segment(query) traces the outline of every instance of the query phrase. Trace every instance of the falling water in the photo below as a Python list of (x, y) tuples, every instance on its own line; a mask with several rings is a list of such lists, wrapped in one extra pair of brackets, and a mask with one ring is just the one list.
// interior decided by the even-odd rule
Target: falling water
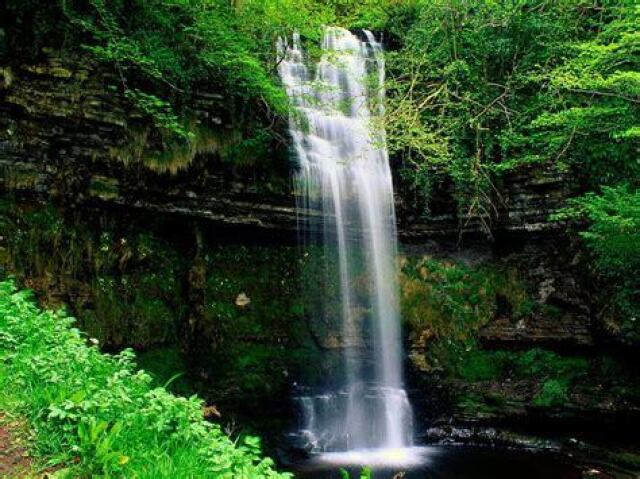
[[(298, 398), (304, 419), (300, 434), (307, 438), (310, 447), (318, 451), (349, 451), (358, 449), (405, 448), (412, 442), (412, 413), (402, 382), (402, 356), (395, 271), (396, 237), (392, 179), (381, 121), (384, 107), (384, 59), (381, 47), (370, 32), (365, 32), (366, 41), (341, 28), (329, 27), (325, 30), (321, 59), (311, 68), (301, 47), (299, 35), (294, 35), (292, 43), (279, 41), (280, 57), (279, 71), (294, 108), (290, 122), (290, 131), (299, 164), (297, 176), (301, 209), (323, 211), (317, 227), (327, 258), (335, 253), (335, 274), (340, 284), (338, 298), (324, 297), (323, 302), (340, 304), (338, 308), (325, 308), (324, 314), (338, 314), (341, 324), (342, 374), (334, 379), (328, 391)], [(319, 288), (318, 294), (329, 294)]]

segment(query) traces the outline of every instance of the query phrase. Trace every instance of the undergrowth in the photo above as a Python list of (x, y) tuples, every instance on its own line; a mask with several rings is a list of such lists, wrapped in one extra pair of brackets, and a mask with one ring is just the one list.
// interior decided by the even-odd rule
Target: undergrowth
[(0, 282), (0, 387), (4, 394), (0, 398), (0, 408), (26, 418), (35, 434), (34, 455), (43, 466), (54, 467), (57, 477), (114, 477), (147, 478), (225, 477), (229, 478), (288, 477), (275, 471), (271, 460), (260, 456), (259, 438), (249, 436), (233, 441), (223, 433), (217, 425), (203, 420), (202, 401), (195, 396), (187, 398), (173, 396), (164, 387), (151, 387), (152, 378), (146, 373), (135, 369), (133, 352), (126, 350), (115, 356), (106, 355), (77, 329), (72, 327), (74, 319), (61, 312), (42, 311), (33, 302), (29, 291), (17, 291), (12, 281)]

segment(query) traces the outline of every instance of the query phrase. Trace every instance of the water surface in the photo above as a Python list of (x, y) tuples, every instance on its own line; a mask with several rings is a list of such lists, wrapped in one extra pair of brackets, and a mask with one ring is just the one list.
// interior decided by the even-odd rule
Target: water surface
[[(350, 457), (345, 453), (320, 455), (308, 461), (290, 467), (297, 477), (312, 479), (340, 478), (340, 467), (348, 470), (353, 478), (359, 478), (363, 461), (372, 460), (367, 463), (371, 465), (374, 479), (391, 479), (399, 473), (405, 473), (404, 479), (582, 479), (582, 468), (569, 462), (566, 458), (546, 453), (483, 448), (432, 446), (434, 447), (408, 448), (405, 458), (397, 451), (390, 451), (388, 462), (392, 463), (394, 458), (400, 462), (405, 461), (403, 465), (389, 465), (374, 457), (363, 454), (359, 459), (354, 455)], [(611, 476), (600, 475), (596, 477), (607, 478)]]

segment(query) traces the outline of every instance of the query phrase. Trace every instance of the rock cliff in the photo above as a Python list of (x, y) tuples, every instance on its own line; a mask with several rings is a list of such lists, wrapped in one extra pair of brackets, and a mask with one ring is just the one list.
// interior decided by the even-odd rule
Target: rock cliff
[[(122, 211), (122, 220), (110, 214), (112, 230), (131, 231), (134, 223), (170, 218), (156, 233), (182, 245), (175, 250), (187, 263), (162, 270), (182, 275), (183, 285), (162, 295), (176, 312), (175, 294), (195, 302), (207, 301), (207, 279), (202, 244), (194, 245), (202, 229), (210, 245), (221, 239), (238, 244), (274, 235), (292, 244), (296, 228), (316, 212), (308, 211), (298, 217), (290, 177), (291, 167), (283, 148), (271, 157), (250, 159), (243, 166), (225, 161), (225, 148), (234, 138), (236, 126), (227, 101), (214, 93), (195, 93), (191, 116), (199, 134), (189, 146), (163, 145), (146, 118), (135, 111), (122, 95), (116, 75), (84, 58), (62, 60), (51, 51), (47, 60), (37, 64), (8, 64), (0, 68), (0, 184), (5, 196), (20, 200), (55, 203), (68, 212), (82, 209), (83, 215)], [(580, 249), (549, 217), (571, 193), (571, 181), (559, 173), (537, 167), (508, 174), (496, 185), (495, 214), (490, 222), (491, 240), (486, 235), (487, 219), (458, 216), (450, 190), (445, 185), (433, 192), (438, 202), (428, 216), (409, 199), (398, 193), (399, 229), (403, 254), (467, 268), (467, 275), (485, 274), (486, 267), (515, 276), (521, 287), (507, 281), (505, 288), (495, 291), (479, 286), (486, 303), (484, 319), (469, 327), (481, 352), (512, 354), (508, 360), (520, 365), (516, 352), (548, 350), (591, 358), (599, 351), (599, 330), (593, 319)], [(577, 376), (535, 371), (515, 377), (504, 371), (455, 377), (428, 362), (435, 326), (426, 318), (417, 326), (408, 327), (414, 374), (413, 390), (428, 422), (452, 417), (461, 422), (516, 420), (551, 409), (559, 417), (579, 417), (603, 411), (622, 417), (639, 413), (637, 389), (623, 390), (606, 383), (606, 369), (599, 370), (593, 387), (604, 392), (588, 401), (589, 390), (579, 386)], [(213, 352), (227, 330), (216, 326), (216, 315), (191, 304), (191, 312), (180, 314), (185, 349), (195, 358), (205, 358), (196, 349)], [(76, 284), (75, 289), (59, 292), (62, 297), (85, 297), (79, 310), (100, 308), (96, 298)], [(292, 328), (283, 324), (280, 330), (257, 335), (257, 342), (286, 344)], [(129, 254), (121, 245), (113, 265), (121, 282)], [(100, 241), (95, 228), (104, 228), (104, 221), (84, 228), (95, 243)], [(305, 326), (307, 320), (291, 305), (292, 324)], [(461, 298), (462, 309), (478, 304), (475, 298)], [(296, 329), (297, 345), (306, 348), (313, 338), (300, 339)], [(414, 281), (429, 282), (429, 270)], [(440, 398), (425, 392), (425, 380)], [(289, 364), (283, 360), (281, 378), (286, 377)], [(434, 287), (429, 284), (419, 297), (424, 298)], [(522, 290), (521, 299), (513, 299), (515, 289)], [(434, 400), (449, 406), (431, 408)], [(206, 366), (194, 364), (206, 376)], [(119, 221), (127, 221), (126, 227), (113, 226)], [(128, 343), (113, 339), (115, 347)], [(91, 278), (102, 277), (97, 268)], [(184, 233), (181, 241), (176, 228)]]

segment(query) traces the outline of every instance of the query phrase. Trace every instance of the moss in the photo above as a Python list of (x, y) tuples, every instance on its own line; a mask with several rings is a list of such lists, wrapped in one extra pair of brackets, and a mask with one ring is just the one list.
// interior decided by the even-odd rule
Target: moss
[(98, 251), (94, 255), (94, 273), (91, 291), (93, 298), (92, 304), (81, 310), (81, 326), (89, 333), (112, 345), (132, 345), (139, 348), (145, 348), (152, 345), (173, 342), (177, 332), (177, 327), (186, 310), (182, 297), (182, 285), (180, 279), (184, 269), (180, 256), (172, 246), (148, 233), (133, 234), (128, 237), (117, 237), (103, 233), (100, 238)]
[[(302, 309), (302, 301), (298, 274), (299, 250), (294, 247), (264, 247), (222, 246), (209, 249), (207, 269), (209, 273), (207, 280), (207, 311), (213, 318), (231, 323), (239, 336), (269, 336), (283, 334), (291, 330), (290, 318), (300, 316)], [(236, 300), (241, 293), (245, 294), (249, 301), (246, 305), (237, 304)]]
[(417, 347), (425, 354), (421, 359), (421, 369), (428, 370), (450, 368), (462, 360), (464, 354), (476, 348), (476, 337), (479, 330), (497, 315), (505, 313), (504, 308), (515, 319), (531, 314), (535, 304), (514, 270), (504, 270), (486, 265), (471, 267), (462, 263), (428, 257), (403, 260), (400, 278), (402, 317), (409, 332)]
[(585, 358), (578, 356), (565, 356), (552, 351), (538, 348), (534, 348), (526, 351), (507, 351), (501, 350), (495, 351), (473, 350), (466, 352), (462, 361), (458, 363), (456, 369), (452, 371), (455, 376), (470, 382), (488, 380), (551, 378), (575, 378), (586, 374), (590, 367), (589, 363)]
[(501, 398), (497, 398), (494, 394), (493, 400), (487, 399), (487, 395), (474, 392), (464, 392), (458, 396), (456, 403), (456, 408), (461, 412), (469, 412), (476, 416), (494, 415), (504, 404), (504, 400)]
[[(476, 411), (481, 414), (500, 413), (499, 409), (511, 401), (522, 406), (545, 407), (561, 406), (569, 401), (572, 388), (591, 374), (601, 379), (607, 375), (597, 373), (598, 365), (580, 356), (565, 355), (539, 348), (522, 351), (499, 350), (489, 351), (481, 349), (477, 337), (481, 328), (497, 317), (507, 316), (513, 321), (533, 314), (552, 313), (534, 301), (515, 270), (498, 268), (488, 265), (469, 266), (453, 261), (425, 257), (404, 261), (401, 278), (403, 316), (414, 343), (413, 360), (420, 369), (427, 372), (439, 372), (456, 385), (458, 406), (465, 411)], [(469, 389), (486, 391), (477, 397), (468, 397)]]
[(540, 392), (533, 398), (533, 405), (541, 407), (549, 407), (562, 405), (567, 401), (569, 388), (569, 381), (566, 377), (561, 379), (549, 379), (543, 382)]
[[(579, 355), (568, 355), (538, 348), (522, 351), (499, 350), (491, 351), (475, 349), (461, 353), (461, 360), (447, 363), (448, 368), (443, 368), (446, 377), (455, 388), (455, 402), (461, 410), (488, 412), (484, 409), (494, 409), (497, 415), (502, 413), (494, 408), (511, 401), (519, 407), (535, 407), (540, 408), (565, 407), (573, 401), (575, 392), (582, 407), (599, 407), (603, 400), (609, 401), (613, 398), (624, 398), (625, 403), (640, 404), (640, 385), (635, 372), (618, 359), (608, 356), (599, 356), (589, 359)], [(476, 403), (473, 410), (469, 397), (470, 393)], [(593, 389), (593, 396), (584, 393)]]
[(128, 140), (121, 146), (111, 148), (110, 153), (111, 157), (116, 159), (127, 165), (139, 162), (151, 170), (157, 172), (175, 174), (189, 166), (198, 154), (219, 152), (232, 142), (235, 134), (226, 132), (220, 133), (199, 125), (195, 121), (191, 121), (188, 128), (192, 135), (187, 139), (179, 140), (173, 139), (168, 142), (161, 138), (156, 138), (157, 131), (152, 128), (129, 128), (128, 133)]
[(44, 303), (57, 306), (65, 302), (77, 316), (80, 327), (108, 347), (134, 346), (142, 348), (175, 340), (177, 323), (183, 314), (181, 275), (184, 268), (180, 255), (173, 246), (149, 233), (121, 230), (121, 226), (104, 217), (95, 218), (79, 214), (67, 215), (51, 205), (14, 205), (0, 211), (7, 234), (7, 269), (30, 287), (36, 290)]
[(458, 362), (456, 370), (456, 376), (470, 382), (491, 380), (500, 378), (504, 375), (505, 369), (504, 353), (488, 353), (484, 351), (477, 351), (473, 350), (464, 355), (464, 361)]
[(622, 451), (624, 452), (611, 453), (612, 458), (616, 463), (620, 463), (633, 468), (640, 469), (640, 453), (636, 452), (626, 451)]
[(179, 291), (167, 290), (166, 286), (158, 287), (156, 273), (124, 274), (118, 278), (103, 276), (97, 277), (92, 287), (93, 301), (91, 308), (82, 309), (80, 324), (87, 333), (100, 339), (110, 345), (130, 345), (140, 348), (145, 348), (155, 344), (163, 344), (174, 340), (177, 330), (177, 322), (180, 317)]
[[(237, 129), (213, 129), (193, 120), (188, 123), (189, 138), (168, 140), (158, 135), (157, 131), (150, 127), (133, 127), (128, 129), (128, 140), (121, 145), (110, 149), (110, 156), (127, 165), (140, 163), (154, 172), (175, 174), (189, 167), (197, 156), (208, 154), (218, 154), (221, 160), (232, 163), (237, 168), (253, 166), (260, 162), (267, 163), (266, 159), (270, 156), (269, 148), (273, 138), (266, 129), (256, 129), (248, 132)], [(280, 179), (278, 175), (271, 174), (271, 180), (289, 180), (287, 175)]]
[(458, 405), (463, 408), (474, 409), (482, 407), (484, 405), (484, 401), (481, 395), (477, 393), (471, 392), (467, 392), (469, 393), (461, 394), (458, 398)]
[(100, 198), (104, 200), (116, 199), (119, 195), (119, 188), (118, 181), (114, 179), (99, 175), (94, 175), (91, 179), (89, 189), (89, 194)]
[(470, 267), (461, 263), (425, 257), (418, 259), (404, 259), (401, 278), (403, 317), (413, 332), (427, 328), (431, 329), (434, 335), (463, 339), (471, 332), (487, 322), (497, 313), (497, 297), (504, 297), (515, 318), (530, 313), (534, 305), (514, 270), (499, 270), (488, 266)]
[(217, 338), (216, 347), (209, 352), (210, 356), (201, 358), (198, 363), (206, 367), (217, 366), (209, 372), (221, 390), (245, 397), (272, 397), (287, 386), (289, 377), (298, 375), (302, 369), (311, 369), (308, 363), (314, 349), (304, 315), (304, 300), (300, 280), (300, 272), (303, 259), (297, 247), (254, 247), (225, 245), (211, 248), (208, 253), (205, 315), (202, 333)]

